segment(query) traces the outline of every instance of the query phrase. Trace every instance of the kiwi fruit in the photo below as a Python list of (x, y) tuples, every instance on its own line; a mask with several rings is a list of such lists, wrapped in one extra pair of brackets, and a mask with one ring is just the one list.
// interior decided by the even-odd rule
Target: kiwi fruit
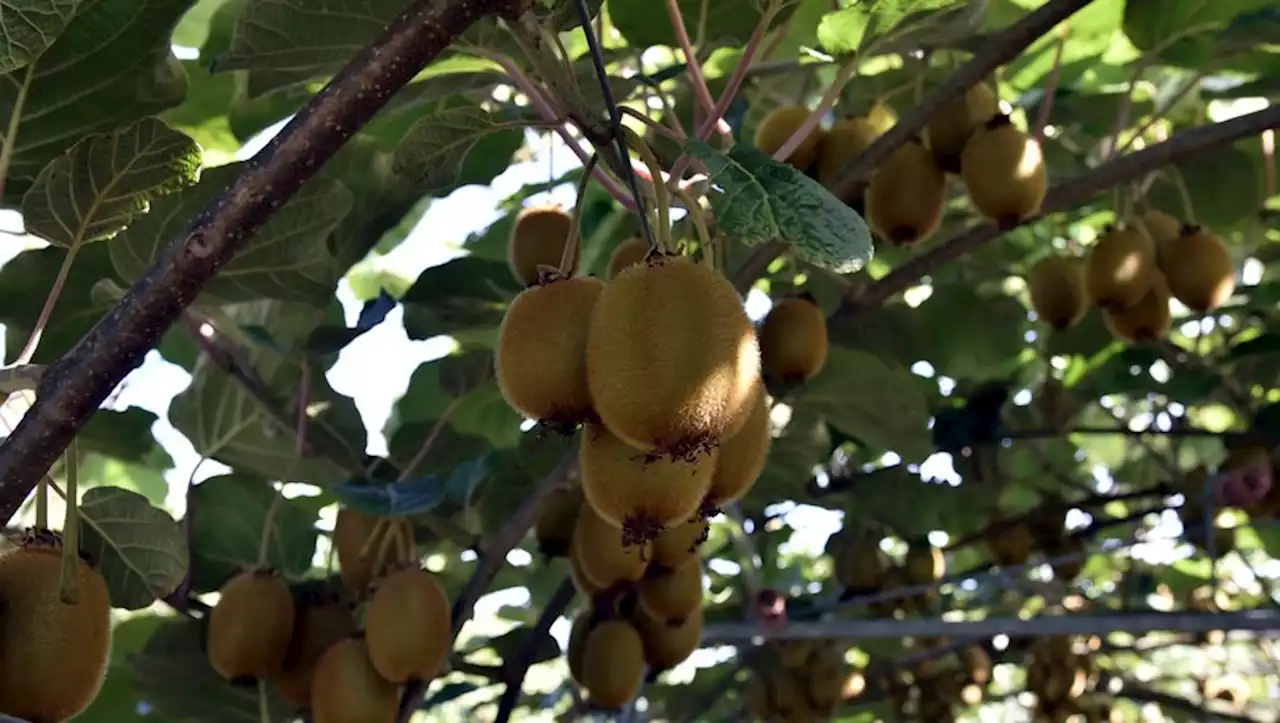
[(647, 240), (642, 237), (632, 237), (619, 244), (611, 254), (607, 270), (606, 278), (611, 280), (623, 270), (630, 267), (644, 262), (651, 248)]
[(984, 83), (970, 87), (964, 94), (939, 110), (927, 124), (924, 133), (925, 141), (938, 167), (950, 173), (960, 173), (962, 166), (962, 154), (975, 131), (999, 113), (999, 98), (991, 87)]
[(644, 644), (640, 634), (631, 624), (622, 620), (611, 620), (600, 623), (589, 633), (583, 650), (581, 666), (584, 686), (588, 691), (591, 702), (603, 709), (616, 710), (627, 704), (638, 694), (643, 683), (645, 668)]
[(707, 538), (710, 524), (708, 520), (697, 517), (686, 522), (665, 527), (663, 531), (653, 542), (650, 569), (656, 571), (666, 571), (673, 570), (698, 553), (699, 548)]
[[(811, 109), (798, 105), (786, 105), (774, 108), (760, 122), (755, 131), (754, 140), (755, 147), (764, 154), (771, 156), (787, 142), (811, 115)], [(802, 171), (808, 169), (814, 162), (817, 157), (817, 151), (822, 135), (821, 131), (816, 127), (784, 160)]]
[(500, 391), (509, 405), (527, 417), (556, 426), (573, 426), (592, 415), (592, 402), (587, 382), (586, 356), (587, 332), (592, 311), (605, 286), (604, 282), (593, 277), (572, 277), (533, 285), (521, 292), (510, 304), (500, 326), (494, 358), (495, 374)]
[(1088, 300), (1085, 293), (1084, 270), (1082, 263), (1077, 259), (1065, 256), (1053, 255), (1042, 258), (1033, 266), (1027, 278), (1028, 288), (1032, 306), (1038, 317), (1055, 330), (1063, 330), (1077, 323), (1086, 311)]
[(916, 139), (912, 139), (893, 152), (874, 173), (865, 191), (865, 208), (867, 222), (876, 234), (898, 245), (907, 245), (921, 241), (935, 232), (941, 223), (946, 201), (946, 177), (926, 148)]
[(399, 705), (399, 686), (383, 678), (373, 666), (365, 641), (358, 637), (348, 637), (330, 646), (317, 662), (313, 683), (312, 716), (313, 723), (396, 723)]
[(761, 376), (759, 347), (756, 332), (733, 285), (712, 267), (683, 256), (659, 256), (624, 270), (602, 290), (591, 318), (587, 347), (587, 369), (590, 395), (600, 418), (613, 434), (636, 449), (676, 457), (693, 457), (712, 448), (741, 429), (749, 416)]
[(208, 616), (207, 655), (213, 669), (222, 677), (231, 680), (252, 677), (274, 678), (282, 671), (295, 621), (296, 611), (293, 597), (283, 579), (268, 570), (250, 570), (238, 574), (221, 587), (219, 600)]
[(986, 649), (978, 644), (964, 649), (959, 654), (962, 668), (968, 681), (983, 687), (990, 682), (993, 668), (992, 661)]
[(1134, 305), (1118, 310), (1104, 310), (1104, 323), (1115, 337), (1131, 343), (1143, 343), (1161, 338), (1172, 328), (1172, 313), (1170, 307), (1171, 296), (1163, 276), (1159, 271), (1153, 271), (1148, 292)]
[(1107, 227), (1088, 252), (1085, 263), (1085, 289), (1090, 300), (1104, 310), (1118, 310), (1136, 305), (1150, 291), (1156, 267), (1155, 242), (1144, 232), (1135, 228)]
[(984, 217), (1002, 227), (1010, 227), (1039, 212), (1047, 190), (1047, 175), (1040, 143), (1011, 124), (1009, 116), (1001, 114), (992, 118), (975, 131), (964, 147), (961, 176), (972, 205)]
[(282, 698), (297, 710), (308, 710), (311, 706), (314, 672), (320, 657), (332, 645), (354, 633), (358, 628), (350, 606), (333, 595), (304, 600), (298, 605), (294, 625), (281, 675), (273, 681)]
[(1151, 238), (1156, 248), (1157, 261), (1162, 264), (1166, 257), (1169, 242), (1181, 235), (1183, 224), (1176, 218), (1163, 212), (1152, 209), (1135, 218), (1132, 224), (1146, 231)]
[(649, 616), (668, 625), (678, 626), (688, 617), (701, 608), (703, 600), (703, 569), (701, 561), (693, 556), (670, 573), (646, 576), (638, 586), (638, 607)]
[(548, 558), (568, 556), (576, 519), (585, 497), (580, 486), (556, 489), (547, 498), (534, 527), (535, 537), (539, 551)]
[(751, 488), (765, 467), (772, 442), (770, 426), (770, 408), (766, 391), (761, 387), (746, 425), (736, 434), (722, 443), (713, 472), (711, 483), (703, 504), (703, 510), (714, 510), (742, 499)]
[(1172, 296), (1193, 311), (1206, 313), (1220, 307), (1228, 300), (1235, 288), (1235, 267), (1228, 249), (1219, 236), (1199, 226), (1185, 225), (1177, 237), (1167, 241), (1160, 265)]
[(597, 584), (583, 571), (582, 556), (578, 551), (578, 545), (571, 545), (569, 554), (570, 572), (571, 580), (578, 594), (589, 601), (606, 590), (607, 586)]
[(651, 543), (636, 545), (624, 545), (622, 532), (600, 516), (589, 503), (584, 503), (576, 519), (571, 557), (576, 557), (587, 586), (605, 590), (620, 582), (635, 582), (642, 578), (647, 568)]
[(366, 642), (371, 662), (381, 677), (394, 683), (403, 683), (412, 680), (429, 680), (435, 677), (443, 667), (453, 642), (450, 602), (435, 576), (428, 570), (413, 567), (396, 571), (376, 582), (374, 591), (364, 611)]
[(703, 629), (703, 616), (701, 608), (697, 608), (684, 618), (680, 624), (675, 625), (656, 619), (640, 608), (634, 618), (634, 623), (643, 641), (645, 662), (653, 669), (662, 670), (673, 668), (685, 660), (699, 648)]
[(1020, 520), (997, 525), (991, 532), (987, 540), (987, 545), (995, 562), (1002, 567), (1015, 567), (1025, 565), (1038, 545), (1030, 525), (1026, 522)]
[(627, 545), (644, 544), (657, 538), (667, 525), (683, 523), (696, 514), (710, 486), (720, 453), (719, 449), (690, 458), (654, 458), (627, 444), (602, 425), (589, 424), (584, 428), (579, 451), (582, 489), (589, 504), (598, 515), (620, 531)]
[(592, 610), (588, 608), (581, 611), (573, 618), (566, 650), (566, 657), (572, 679), (581, 686), (584, 677), (582, 666), (583, 654), (587, 637), (593, 628), (595, 622)]
[(33, 529), (26, 532), (18, 549), (0, 555), (0, 711), (36, 723), (59, 723), (81, 714), (96, 698), (104, 679), (110, 656), (111, 623), (109, 593), (103, 576), (82, 556), (76, 567), (77, 598), (75, 603), (63, 603), (60, 592), (61, 538), (54, 532)]
[(941, 549), (926, 542), (922, 541), (909, 546), (903, 562), (903, 566), (908, 583), (914, 585), (921, 585), (935, 582), (941, 579), (945, 573), (945, 559)]
[[(840, 118), (823, 135), (816, 149), (817, 161), (817, 174), (819, 182), (827, 188), (833, 188), (846, 168), (883, 133), (869, 117), (855, 117)], [(860, 199), (840, 197), (846, 203), (853, 203)]]
[(895, 110), (888, 104), (882, 100), (877, 100), (868, 111), (865, 117), (878, 134), (883, 134), (897, 123), (898, 116)]
[(864, 593), (877, 590), (883, 585), (888, 568), (887, 562), (879, 546), (875, 534), (862, 534), (836, 547), (834, 558), (834, 576), (839, 584), (857, 593)]
[[(341, 577), (349, 589), (358, 594), (363, 594), (371, 581), (382, 573), (383, 569), (374, 570), (377, 551), (383, 535), (390, 530), (385, 526), (377, 539), (370, 541), (380, 517), (362, 512), (353, 508), (344, 507), (338, 510), (333, 535), (333, 543)], [(406, 524), (401, 527), (408, 534), (410, 546), (414, 544), (412, 526)]]
[(1084, 554), (1086, 550), (1084, 541), (1080, 537), (1069, 536), (1063, 538), (1051, 546), (1046, 552), (1047, 556), (1051, 558), (1072, 556), (1070, 559), (1059, 561), (1052, 564), (1052, 569), (1055, 579), (1064, 582), (1073, 582), (1081, 573), (1087, 560)]
[(829, 342), (826, 318), (814, 298), (806, 293), (782, 298), (766, 316), (758, 332), (762, 369), (767, 380), (776, 380), (787, 385), (802, 383), (816, 376), (824, 366), (829, 350)]
[[(567, 240), (573, 227), (573, 216), (559, 205), (542, 205), (524, 208), (518, 213), (510, 231), (507, 248), (508, 262), (514, 277), (520, 284), (527, 287), (538, 282), (540, 277), (539, 266), (559, 267)], [(576, 260), (571, 273), (577, 272)]]

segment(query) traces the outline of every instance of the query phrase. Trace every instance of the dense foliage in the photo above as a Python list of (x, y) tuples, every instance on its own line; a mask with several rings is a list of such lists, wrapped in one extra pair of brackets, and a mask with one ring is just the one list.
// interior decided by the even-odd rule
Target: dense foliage
[[(701, 546), (703, 649), (669, 672), (652, 669), (627, 715), (659, 720), (1067, 720), (1137, 721), (1145, 705), (1173, 720), (1272, 720), (1277, 679), (1271, 642), (1187, 622), (1130, 623), (1143, 611), (1215, 612), (1226, 631), (1249, 623), (1239, 611), (1276, 609), (1280, 560), (1280, 405), (1280, 212), (1272, 121), (1202, 142), (1206, 127), (1268, 112), (1280, 91), (1280, 11), (1264, 0), (1096, 0), (1022, 39), (1005, 30), (1055, 2), (971, 0), (594, 0), (590, 5), (611, 95), (644, 152), (626, 163), (610, 140), (608, 106), (574, 1), (538, 0), (520, 21), (483, 17), (393, 99), (248, 241), (158, 343), (159, 356), (191, 374), (167, 416), (198, 454), (230, 471), (193, 478), (175, 515), (171, 456), (153, 435), (154, 413), (106, 403), (8, 529), (64, 526), (41, 500), (78, 492), (77, 541), (105, 579), (115, 623), (105, 684), (78, 721), (183, 723), (288, 720), (297, 713), (274, 682), (259, 686), (207, 644), (216, 591), (268, 582), (241, 573), (260, 565), (281, 574), (295, 603), (353, 599), (364, 590), (333, 562), (335, 510), (396, 517), (383, 548), (425, 563), (453, 608), (454, 645), (444, 675), (393, 691), (420, 720), (554, 719), (590, 710), (560, 647), (573, 615), (593, 604), (572, 587), (569, 562), (531, 532), (562, 484), (579, 478), (574, 430), (528, 423), (507, 401), (492, 370), (500, 324), (524, 284), (513, 277), (507, 246), (518, 213), (548, 190), (578, 189), (579, 274), (606, 278), (613, 250), (650, 230), (630, 210), (632, 173), (652, 209), (655, 166), (706, 174), (685, 185), (671, 235), (721, 268), (754, 310), (799, 297), (822, 308), (830, 345), (819, 373), (769, 380), (772, 443), (763, 471), (745, 496), (716, 515)], [(251, 161), (252, 153), (410, 3), (403, 0), (32, 0), (0, 4), (1, 205), (22, 215), (22, 249), (0, 267), (7, 411), (16, 420), (42, 367), (67, 354)], [(1097, 282), (1046, 293), (1032, 272), (1043, 260), (1086, 258), (1118, 229), (1151, 229), (1155, 211), (1175, 221), (1172, 239), (1211, 231), (1231, 260), (1204, 304), (1189, 290), (1212, 265), (1182, 263), (1178, 245), (1149, 259), (1134, 299), (1113, 304)], [(454, 351), (419, 366), (386, 423), (387, 455), (369, 455), (366, 421), (325, 376), (343, 350), (399, 309), (410, 340), (452, 338)], [(465, 187), (488, 186), (515, 164), (547, 164), (546, 148), (567, 138), (600, 148), (599, 182), (584, 182), (580, 163), (497, 200), (500, 220), (463, 240), (418, 223), (436, 204), (470, 215)], [(948, 114), (963, 97), (1006, 116), (943, 159), (936, 125), (876, 147), (921, 102)], [(1047, 184), (1008, 197), (1001, 152), (961, 147), (998, 126), (1042, 152)], [(7, 712), (6, 666), (13, 665), (13, 574), (0, 557), (0, 712)], [(386, 258), (401, 246), (457, 243), (463, 253), (407, 279)], [(935, 94), (959, 68), (1006, 52), (980, 80), (994, 98)], [(856, 117), (875, 130), (846, 160), (831, 162), (835, 126)], [(529, 602), (471, 618), (482, 594), (524, 589)], [(999, 626), (942, 632), (932, 621), (1017, 620), (1029, 625), (1010, 640)], [(263, 603), (253, 615), (264, 637), (291, 624)], [(1129, 162), (1165, 144), (1182, 149), (1134, 172)], [(796, 105), (803, 109), (787, 131), (760, 127)], [(825, 526), (837, 530), (821, 551), (797, 543)], [(81, 649), (21, 651), (22, 666)], [(433, 589), (414, 589), (440, 620), (446, 611)], [(877, 166), (846, 174), (869, 144)], [(339, 283), (348, 284), (360, 313), (338, 302)], [(721, 98), (725, 136), (707, 120)]]

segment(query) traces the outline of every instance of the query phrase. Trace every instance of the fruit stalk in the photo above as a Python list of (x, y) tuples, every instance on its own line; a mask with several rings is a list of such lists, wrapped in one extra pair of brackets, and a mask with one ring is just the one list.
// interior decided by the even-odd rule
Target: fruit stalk
[(347, 64), (250, 163), (243, 173), (180, 235), (176, 237), (122, 299), (73, 349), (47, 369), (34, 404), (0, 448), (0, 518), (8, 520), (108, 395), (136, 367), (203, 288), (265, 222), (294, 195), (404, 85), (476, 22), (490, 15), (515, 16), (530, 5), (529, 0), (419, 0), (408, 6), (373, 42)]

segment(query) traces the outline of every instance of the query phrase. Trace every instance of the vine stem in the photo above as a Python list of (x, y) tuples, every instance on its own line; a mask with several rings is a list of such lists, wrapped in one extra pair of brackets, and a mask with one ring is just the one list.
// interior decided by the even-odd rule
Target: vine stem
[[(686, 61), (686, 72), (699, 104), (709, 118), (714, 115), (715, 102), (711, 94), (683, 19), (677, 0), (665, 0), (666, 9), (680, 47)], [(732, 132), (728, 125), (722, 118), (718, 118), (714, 128), (732, 143)]]
[(571, 578), (566, 577), (555, 590), (515, 657), (508, 661), (504, 661), (502, 676), (506, 686), (500, 699), (498, 711), (493, 723), (507, 723), (518, 704), (526, 675), (544, 638), (546, 638), (555, 622), (564, 612), (577, 593)]
[(35, 75), (35, 66), (38, 61), (34, 61), (27, 66), (22, 83), (18, 88), (10, 118), (3, 142), (0, 146), (0, 198), (2, 198), (7, 185), (8, 176), (16, 146), (16, 140), (21, 123), (22, 115), (32, 79)]
[(784, 142), (772, 156), (775, 160), (783, 161), (816, 129), (827, 112), (834, 106), (845, 86), (856, 76), (859, 66), (857, 58), (849, 60), (841, 66), (835, 78), (825, 93), (817, 106), (791, 136), (788, 140)]
[(66, 459), (67, 472), (66, 489), (64, 497), (65, 511), (62, 534), (63, 548), (61, 557), (60, 598), (63, 603), (74, 604), (78, 602), (79, 533), (80, 518), (78, 497), (79, 493), (78, 447), (74, 438), (68, 447)]
[(78, 239), (68, 249), (61, 265), (31, 332), (14, 364), (21, 365), (30, 363), (36, 352), (44, 330), (47, 326), (57, 302), (64, 288), (71, 269), (82, 244)]
[(1048, 83), (1044, 91), (1044, 96), (1035, 123), (1032, 135), (1038, 143), (1043, 143), (1045, 129), (1051, 116), (1052, 109), (1061, 75), (1061, 65), (1065, 49), (1070, 33), (1070, 24), (1065, 20), (1062, 25), (1055, 55), (1054, 63)]
[(530, 7), (530, 0), (415, 0), (368, 46), (355, 56), (266, 146), (220, 196), (212, 201), (190, 226), (172, 240), (126, 294), (68, 353), (47, 368), (37, 392), (36, 401), (0, 448), (0, 519), (8, 520), (112, 390), (133, 369), (213, 277), (272, 215), (296, 194), (301, 187), (417, 73), (481, 18), (494, 15), (514, 17)]

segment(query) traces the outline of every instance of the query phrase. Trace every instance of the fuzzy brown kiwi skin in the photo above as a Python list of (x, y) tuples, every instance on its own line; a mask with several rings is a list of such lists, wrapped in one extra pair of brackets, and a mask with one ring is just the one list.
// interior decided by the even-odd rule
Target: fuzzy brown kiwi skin
[(620, 272), (629, 267), (644, 262), (651, 249), (647, 240), (641, 237), (634, 237), (624, 241), (615, 248), (610, 257), (606, 278), (612, 281)]
[[(549, 205), (523, 208), (517, 215), (508, 238), (508, 263), (515, 279), (523, 286), (531, 286), (539, 281), (539, 266), (559, 267), (566, 241), (572, 228), (572, 216), (560, 207)], [(577, 259), (571, 272), (577, 272)]]
[(811, 379), (819, 373), (825, 364), (829, 350), (829, 340), (826, 319), (812, 294), (803, 293), (782, 298), (766, 316), (758, 333), (760, 344), (762, 369), (767, 381), (789, 387), (793, 387)]
[(649, 574), (660, 574), (672, 571), (690, 557), (696, 555), (709, 534), (709, 522), (701, 515), (697, 515), (692, 519), (679, 525), (668, 525), (658, 538), (654, 540), (649, 568)]
[(307, 710), (311, 707), (313, 672), (322, 654), (332, 645), (356, 632), (357, 625), (350, 605), (339, 593), (320, 584), (295, 591), (295, 604), (298, 611), (281, 675), (274, 681), (279, 694), (297, 710)]
[(933, 158), (918, 138), (914, 138), (889, 156), (871, 178), (865, 193), (865, 217), (874, 232), (897, 245), (910, 245), (926, 239), (935, 232), (941, 223), (946, 201), (946, 176), (935, 164)]
[(107, 671), (110, 655), (111, 627), (109, 594), (105, 580), (82, 551), (76, 570), (77, 596), (75, 604), (61, 602), (60, 579), (62, 541), (59, 534), (33, 527), (24, 532), (18, 549), (0, 556), (0, 710), (33, 723), (57, 723), (75, 717), (88, 708), (98, 694)]
[[(826, 131), (818, 145), (816, 169), (817, 180), (829, 189), (834, 188), (845, 168), (874, 141), (879, 137), (880, 131), (868, 117), (847, 117), (838, 120)], [(837, 196), (847, 204), (861, 203), (861, 191), (854, 193), (847, 192)]]
[[(770, 111), (762, 120), (755, 131), (754, 144), (762, 153), (771, 156), (786, 142), (811, 114), (811, 110), (803, 106), (780, 106)], [(813, 130), (786, 158), (786, 162), (803, 171), (809, 169), (816, 159), (818, 146), (822, 136), (819, 127)]]
[(209, 615), (207, 651), (210, 663), (216, 672), (224, 678), (233, 681), (248, 678), (274, 678), (282, 672), (297, 613), (293, 597), (284, 581), (270, 570), (258, 569), (240, 573), (222, 586), (220, 600)]
[(1117, 311), (1137, 304), (1151, 289), (1154, 276), (1159, 273), (1156, 264), (1156, 247), (1151, 237), (1141, 229), (1107, 226), (1087, 255), (1085, 261), (1085, 288), (1090, 300), (1104, 310)]
[(1033, 266), (1027, 278), (1028, 287), (1033, 307), (1038, 317), (1056, 331), (1064, 330), (1078, 322), (1086, 312), (1088, 299), (1085, 292), (1084, 269), (1079, 260), (1069, 257), (1053, 255), (1042, 259)]
[(1206, 313), (1223, 305), (1231, 295), (1235, 286), (1235, 267), (1230, 253), (1220, 237), (1199, 225), (1184, 224), (1177, 237), (1166, 242), (1165, 252), (1159, 260), (1172, 296), (1194, 311)]
[(313, 723), (350, 723), (355, 720), (364, 723), (395, 723), (399, 706), (399, 686), (382, 678), (372, 664), (365, 640), (358, 635), (343, 639), (331, 646), (321, 657), (316, 666), (314, 683)]
[(575, 522), (584, 498), (580, 487), (575, 486), (556, 490), (548, 496), (534, 529), (539, 551), (545, 558), (563, 557), (569, 554)]
[(1001, 114), (992, 118), (969, 139), (962, 154), (961, 176), (972, 204), (982, 215), (1002, 229), (1015, 228), (1022, 220), (1038, 212), (1047, 191), (1047, 176), (1040, 143), (1012, 125), (1009, 116)]
[(1133, 344), (1147, 343), (1162, 338), (1172, 326), (1172, 315), (1169, 305), (1171, 296), (1163, 276), (1159, 271), (1153, 271), (1152, 276), (1153, 280), (1147, 294), (1135, 304), (1129, 307), (1117, 310), (1104, 309), (1104, 324), (1118, 338)]
[(988, 84), (981, 83), (968, 89), (964, 94), (937, 112), (926, 126), (924, 137), (938, 167), (949, 173), (961, 173), (961, 155), (966, 144), (977, 128), (999, 113), (999, 98)]
[(393, 572), (379, 581), (365, 610), (366, 643), (372, 664), (383, 678), (396, 683), (403, 683), (412, 680), (431, 680), (443, 667), (453, 641), (451, 629), (451, 608), (444, 590), (431, 572), (414, 566)]
[[(333, 542), (342, 580), (350, 590), (358, 595), (363, 594), (372, 580), (383, 572), (375, 568), (378, 540), (368, 543), (379, 518), (349, 507), (343, 507), (338, 512), (333, 535)], [(412, 525), (404, 525), (402, 531), (408, 535), (410, 545), (415, 544)], [(367, 545), (370, 554), (361, 556)]]
[(624, 620), (610, 620), (599, 624), (588, 635), (583, 652), (582, 669), (586, 688), (593, 703), (604, 709), (617, 710), (634, 698), (641, 688), (644, 677), (644, 648), (641, 636), (631, 624)]

